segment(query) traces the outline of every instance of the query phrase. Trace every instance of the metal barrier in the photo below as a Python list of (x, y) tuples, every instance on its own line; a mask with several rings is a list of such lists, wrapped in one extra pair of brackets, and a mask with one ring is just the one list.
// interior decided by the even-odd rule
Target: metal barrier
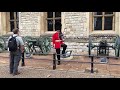
[[(83, 56), (88, 57), (92, 60), (89, 62), (83, 62), (77, 61), (73, 60), (75, 61), (69, 60), (61, 60), (59, 61), (69, 62), (73, 62), (86, 63), (90, 63), (91, 64), (91, 68), (90, 69), (91, 73), (94, 73), (94, 64), (107, 64), (105, 63), (98, 63), (94, 62), (94, 58), (104, 58), (102, 57), (106, 58), (110, 58), (119, 59), (120, 57), (110, 56), (103, 56), (89, 55), (81, 55), (75, 54), (77, 55), (70, 55), (73, 56)], [(58, 55), (62, 55), (60, 54), (52, 53), (54, 54), (45, 54), (48, 55), (52, 55), (53, 59), (52, 57), (53, 66), (53, 70), (55, 70), (57, 68), (57, 64), (56, 61), (57, 63), (56, 56)], [(52, 59), (35, 59), (38, 60), (46, 60), (50, 61)], [(23, 54), (22, 56), (22, 60), (23, 62), (25, 58)], [(111, 65), (119, 65), (120, 67), (120, 64), (108, 64)], [(34, 59), (36, 58), (32, 58), (30, 59)], [(45, 55), (44, 53), (43, 55)], [(2, 57), (2, 56), (1, 55), (1, 57)]]
[(93, 61), (94, 59), (93, 58), (95, 57), (91, 56), (91, 73), (94, 73), (93, 66)]
[[(91, 62), (79, 62), (79, 63), (90, 63), (91, 64), (91, 73), (94, 73), (94, 64), (104, 64), (104, 63), (96, 63), (94, 62), (94, 59), (96, 57), (96, 58), (100, 58), (101, 57), (103, 58), (104, 57), (104, 58), (114, 58), (117, 59), (120, 58), (120, 57), (114, 57), (114, 56), (95, 56), (95, 55), (72, 55), (72, 56), (86, 56), (86, 57), (90, 57), (91, 58)], [(55, 53), (53, 54), (53, 70), (55, 70), (56, 69), (56, 62), (57, 61), (55, 57), (56, 57), (56, 55), (61, 55), (61, 54), (55, 54)], [(76, 62), (76, 61), (71, 61), (71, 60), (68, 61), (67, 59), (67, 62)], [(120, 65), (120, 64), (109, 64), (109, 65)], [(62, 60), (63, 61), (65, 62), (66, 60)], [(60, 61), (61, 61), (61, 60)], [(78, 62), (78, 61), (77, 61)]]
[(54, 52), (53, 57), (53, 70), (57, 69), (56, 68), (56, 54)]

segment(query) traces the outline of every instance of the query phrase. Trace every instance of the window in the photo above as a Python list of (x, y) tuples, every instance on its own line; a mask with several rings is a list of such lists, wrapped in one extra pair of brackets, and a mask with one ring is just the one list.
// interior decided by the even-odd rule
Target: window
[(94, 23), (93, 28), (94, 31), (100, 30), (104, 31), (105, 30), (114, 30), (114, 13), (112, 12), (94, 12), (93, 15), (93, 25)]
[(47, 31), (55, 31), (55, 23), (57, 22), (61, 22), (61, 12), (47, 12)]
[(10, 12), (10, 31), (11, 31), (15, 28), (19, 28), (19, 16), (18, 12)]

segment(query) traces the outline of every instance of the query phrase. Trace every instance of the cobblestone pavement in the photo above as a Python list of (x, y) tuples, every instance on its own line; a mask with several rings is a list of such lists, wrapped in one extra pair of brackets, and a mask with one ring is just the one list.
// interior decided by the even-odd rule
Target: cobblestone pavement
[[(58, 66), (58, 64), (56, 70), (52, 70), (52, 56), (34, 56), (34, 58), (32, 59), (25, 59), (26, 66), (23, 67), (19, 66), (19, 70), (21, 74), (19, 75), (13, 76), (10, 74), (9, 73), (9, 61), (8, 54), (2, 53), (4, 54), (0, 54), (0, 78), (120, 78), (120, 66), (104, 64), (99, 64), (99, 65), (97, 64), (93, 66), (98, 69), (98, 73), (94, 73), (92, 74), (88, 72), (84, 72), (85, 70), (85, 68), (89, 68), (90, 66), (91, 65), (86, 63), (70, 62), (62, 62), (62, 64)], [(120, 60), (111, 60), (110, 58), (109, 63), (116, 64), (120, 64)], [(89, 58), (84, 57), (80, 57), (79, 60), (86, 62), (89, 61)], [(95, 62), (98, 62), (97, 58), (96, 60), (95, 58)], [(39, 60), (40, 59), (42, 60)], [(20, 63), (21, 65), (21, 62)]]

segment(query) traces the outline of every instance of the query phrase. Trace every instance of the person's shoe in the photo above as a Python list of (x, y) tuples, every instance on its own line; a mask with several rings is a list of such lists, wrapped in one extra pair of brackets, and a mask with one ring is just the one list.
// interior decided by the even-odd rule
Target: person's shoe
[(10, 74), (13, 74), (13, 72), (10, 72)]
[(20, 74), (20, 72), (16, 72), (18, 73), (13, 73), (13, 76)]
[(25, 66), (25, 63), (22, 63), (21, 66)]
[(60, 61), (58, 61), (58, 65), (60, 65)]

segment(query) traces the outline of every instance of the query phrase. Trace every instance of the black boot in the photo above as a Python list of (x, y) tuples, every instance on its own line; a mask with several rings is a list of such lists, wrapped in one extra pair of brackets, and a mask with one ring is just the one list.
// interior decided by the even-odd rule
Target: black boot
[(25, 66), (25, 63), (22, 63), (21, 66)]
[(60, 59), (58, 62), (58, 65), (60, 65)]

